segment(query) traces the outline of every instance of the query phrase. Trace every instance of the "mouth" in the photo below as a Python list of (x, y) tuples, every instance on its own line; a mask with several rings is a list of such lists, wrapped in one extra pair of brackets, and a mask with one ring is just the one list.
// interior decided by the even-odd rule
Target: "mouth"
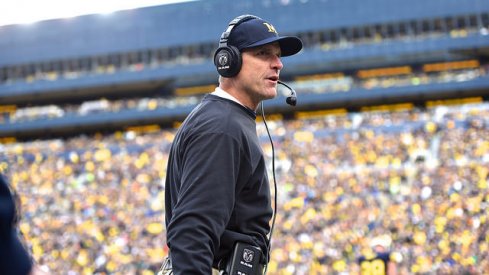
[(278, 76), (270, 76), (272, 77), (268, 77), (267, 79), (274, 82), (277, 82), (279, 78)]

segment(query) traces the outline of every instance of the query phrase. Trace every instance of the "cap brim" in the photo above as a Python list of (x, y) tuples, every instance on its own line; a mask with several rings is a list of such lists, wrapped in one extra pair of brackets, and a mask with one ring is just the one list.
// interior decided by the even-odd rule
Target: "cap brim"
[(291, 36), (286, 36), (282, 37), (272, 37), (258, 41), (252, 44), (245, 47), (244, 49), (256, 47), (268, 44), (275, 42), (279, 42), (279, 43), (281, 50), (281, 56), (290, 56), (295, 54), (299, 52), (302, 48), (302, 42), (299, 38)]

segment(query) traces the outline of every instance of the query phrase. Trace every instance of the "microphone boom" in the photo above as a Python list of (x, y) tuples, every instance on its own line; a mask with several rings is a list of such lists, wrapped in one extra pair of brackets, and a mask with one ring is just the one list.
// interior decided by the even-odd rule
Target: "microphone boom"
[(278, 79), (277, 83), (282, 85), (288, 89), (290, 90), (291, 94), (286, 99), (286, 103), (292, 106), (296, 106), (297, 102), (297, 95), (294, 89), (289, 86), (283, 82), (279, 80)]

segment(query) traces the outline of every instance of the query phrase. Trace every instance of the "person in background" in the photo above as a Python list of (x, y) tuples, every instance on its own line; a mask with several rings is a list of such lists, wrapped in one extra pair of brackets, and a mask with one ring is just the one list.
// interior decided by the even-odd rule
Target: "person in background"
[(384, 236), (382, 237), (380, 236), (373, 239), (370, 244), (371, 250), (360, 257), (358, 260), (360, 267), (360, 275), (397, 275), (397, 269), (395, 261), (393, 261), (391, 253), (388, 249), (391, 241), (388, 237)]
[(47, 274), (33, 263), (29, 254), (19, 238), (16, 226), (16, 220), (19, 219), (17, 210), (19, 206), (17, 205), (8, 183), (2, 174), (0, 174), (0, 274), (13, 275), (38, 275)]

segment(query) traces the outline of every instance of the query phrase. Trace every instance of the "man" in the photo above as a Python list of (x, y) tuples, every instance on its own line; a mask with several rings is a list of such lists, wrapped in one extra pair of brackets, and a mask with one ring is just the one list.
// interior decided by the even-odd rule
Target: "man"
[(371, 251), (368, 251), (358, 259), (361, 271), (360, 272), (361, 275), (397, 275), (397, 267), (395, 262), (391, 258), (394, 256), (386, 249), (390, 246), (391, 240), (389, 237), (384, 236), (382, 237), (377, 237), (372, 240), (370, 244), (371, 248)]
[[(175, 136), (168, 161), (165, 194), (167, 240), (172, 268), (174, 274), (211, 274), (212, 267), (223, 270), (229, 263), (236, 244), (242, 243), (254, 246), (261, 250), (261, 255), (257, 255), (261, 268), (267, 263), (269, 242), (267, 235), (271, 229), (269, 225), (272, 215), (270, 192), (265, 162), (256, 132), (256, 110), (262, 100), (274, 98), (277, 94), (277, 85), (282, 67), (281, 57), (295, 54), (301, 50), (302, 42), (297, 37), (280, 37), (272, 24), (252, 15), (244, 15), (232, 20), (222, 36), (214, 60), (219, 76), (219, 87), (212, 93), (205, 96), (202, 101), (188, 116)], [(249, 250), (245, 250), (247, 260), (252, 258)]]
[(32, 264), (29, 255), (19, 239), (14, 224), (16, 212), (16, 205), (9, 187), (2, 174), (0, 174), (0, 274), (21, 275), (31, 274)]

